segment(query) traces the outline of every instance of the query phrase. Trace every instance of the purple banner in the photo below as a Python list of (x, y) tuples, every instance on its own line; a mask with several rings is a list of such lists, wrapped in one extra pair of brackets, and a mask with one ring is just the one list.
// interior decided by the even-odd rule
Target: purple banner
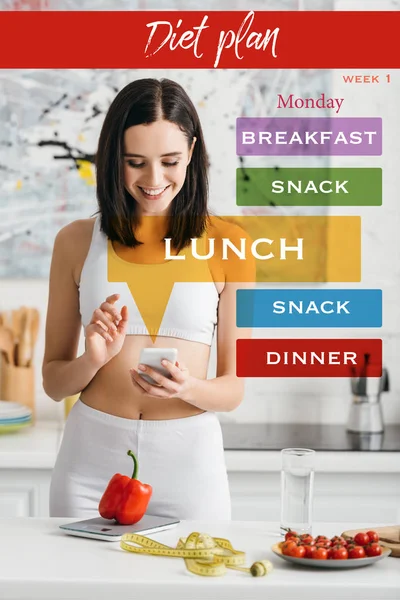
[(348, 155), (357, 156), (382, 156), (382, 118), (378, 117), (369, 118), (359, 117), (300, 117), (254, 118), (242, 117), (237, 119), (236, 127), (237, 155), (242, 156), (292, 156), (296, 155), (323, 156), (344, 156)]

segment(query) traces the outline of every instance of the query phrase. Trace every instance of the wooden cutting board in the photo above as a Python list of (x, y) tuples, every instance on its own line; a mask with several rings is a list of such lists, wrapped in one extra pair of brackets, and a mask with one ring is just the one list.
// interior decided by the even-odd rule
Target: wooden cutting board
[(343, 537), (353, 537), (359, 532), (366, 532), (370, 530), (376, 531), (379, 536), (379, 543), (383, 546), (390, 548), (392, 551), (391, 556), (400, 558), (400, 525), (396, 525), (392, 526), (376, 527), (356, 530), (349, 530), (342, 533)]

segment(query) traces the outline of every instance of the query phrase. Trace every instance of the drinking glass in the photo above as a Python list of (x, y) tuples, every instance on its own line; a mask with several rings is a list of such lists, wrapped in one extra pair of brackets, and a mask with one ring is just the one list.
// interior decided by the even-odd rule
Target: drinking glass
[(314, 478), (315, 451), (311, 449), (299, 448), (286, 448), (281, 451), (282, 460), (281, 481), (281, 532), (284, 533), (289, 529), (293, 530), (300, 534), (303, 533), (311, 533), (312, 523), (313, 488)]

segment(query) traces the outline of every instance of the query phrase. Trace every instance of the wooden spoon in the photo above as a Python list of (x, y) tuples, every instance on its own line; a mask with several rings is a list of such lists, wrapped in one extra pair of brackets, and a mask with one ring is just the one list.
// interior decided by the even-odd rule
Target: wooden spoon
[(12, 330), (9, 328), (1, 325), (0, 330), (0, 350), (6, 355), (8, 363), (11, 365), (14, 365), (14, 338)]
[(15, 346), (14, 347), (14, 361), (17, 366), (18, 364), (18, 348), (21, 337), (22, 329), (22, 322), (24, 313), (24, 309), (25, 308), (21, 307), (12, 311), (12, 327), (14, 335)]
[(18, 350), (18, 365), (24, 367), (28, 366), (31, 360), (32, 354), (31, 317), (32, 313), (30, 308), (25, 308), (23, 317), (22, 322), (22, 329), (21, 336), (19, 341)]
[(40, 315), (38, 309), (34, 308), (32, 310), (31, 333), (32, 331), (32, 350), (35, 347), (38, 335), (40, 322)]
[(11, 329), (12, 331), (12, 311), (10, 310), (4, 310), (2, 313), (2, 325)]

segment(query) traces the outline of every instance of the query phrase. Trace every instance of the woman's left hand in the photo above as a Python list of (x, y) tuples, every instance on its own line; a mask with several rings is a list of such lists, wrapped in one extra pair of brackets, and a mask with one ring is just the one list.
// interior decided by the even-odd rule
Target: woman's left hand
[[(141, 395), (162, 398), (179, 398), (183, 400), (187, 398), (190, 391), (195, 385), (196, 379), (190, 375), (189, 370), (181, 363), (174, 364), (164, 359), (161, 364), (170, 372), (172, 378), (168, 378), (164, 376), (157, 370), (145, 365), (139, 365), (138, 370), (130, 369), (131, 379), (134, 386)], [(153, 385), (147, 382), (139, 373), (144, 373), (153, 379), (158, 385)]]

